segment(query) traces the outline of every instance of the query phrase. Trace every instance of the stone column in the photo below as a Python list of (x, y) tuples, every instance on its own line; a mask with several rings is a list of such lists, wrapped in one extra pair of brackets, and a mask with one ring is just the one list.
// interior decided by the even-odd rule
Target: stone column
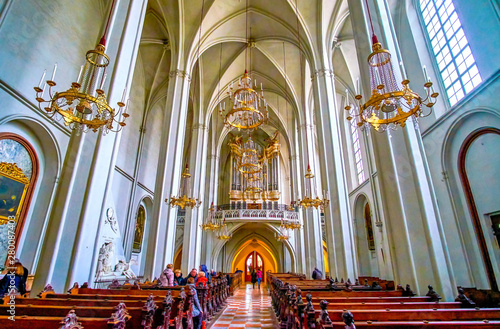
[(165, 266), (173, 261), (174, 254), (177, 208), (171, 208), (165, 200), (178, 195), (182, 170), (182, 158), (186, 125), (187, 105), (190, 82), (190, 75), (184, 71), (179, 58), (176, 69), (170, 72), (166, 104), (165, 108), (170, 109), (170, 115), (165, 115), (163, 121), (162, 141), (159, 158), (157, 175), (155, 185), (151, 230), (152, 234), (149, 238), (154, 242), (148, 244), (147, 254), (151, 256), (146, 258), (145, 277), (153, 277), (158, 275)]
[[(372, 131), (369, 136), (373, 144), (375, 162), (380, 178), (381, 207), (385, 210), (386, 220), (384, 225), (389, 241), (395, 281), (413, 284), (416, 294), (425, 294), (429, 283), (447, 300), (453, 300), (455, 286), (454, 277), (435, 194), (428, 168), (425, 152), (421, 142), (420, 132), (415, 127), (410, 119), (405, 128), (400, 128), (395, 132), (378, 134)], [(401, 81), (401, 73), (398, 68), (400, 50), (393, 27), (391, 14), (385, 1), (377, 0), (370, 8), (376, 33), (383, 46), (391, 52), (396, 80)], [(359, 17), (365, 17), (365, 24), (361, 20), (353, 23), (356, 45), (363, 78), (365, 96), (370, 94), (368, 86), (369, 79), (367, 59), (371, 45), (366, 23), (368, 21), (364, 2), (359, 0), (349, 0), (349, 10), (363, 11)]]
[(204, 197), (204, 191), (203, 187), (205, 183), (206, 173), (208, 129), (204, 124), (199, 123), (193, 127), (191, 148), (189, 157), (190, 166), (192, 169), (192, 183), (193, 185), (191, 197), (200, 198), (203, 202), (200, 208), (186, 209), (186, 219), (184, 231), (183, 246), (183, 251), (181, 265), (181, 269), (184, 273), (188, 273), (191, 269), (200, 265), (201, 253), (202, 231), (200, 225), (203, 220), (203, 208), (208, 209), (210, 206)]
[[(61, 182), (56, 191), (57, 201), (52, 209), (37, 268), (33, 285), (33, 291), (41, 291), (46, 283), (51, 283), (55, 290), (59, 292), (65, 291), (74, 282), (93, 282), (94, 278), (96, 258), (91, 256), (98, 251), (97, 243), (101, 219), (104, 215), (107, 196), (112, 182), (117, 150), (119, 145), (120, 133), (110, 133), (104, 137), (101, 133), (88, 132), (79, 137), (73, 132), (60, 177)], [(125, 17), (125, 19), (115, 19), (109, 32), (107, 54), (116, 60), (110, 64), (109, 70), (112, 74), (109, 90), (109, 102), (113, 108), (121, 97), (124, 87), (131, 85), (126, 82), (131, 81), (137, 55), (147, 4), (146, 0), (120, 1), (111, 14), (115, 17)]]
[(325, 224), (327, 245), (331, 276), (346, 277), (353, 279), (357, 276), (355, 252), (355, 245), (353, 235), (352, 221), (347, 188), (345, 165), (342, 153), (341, 130), (339, 124), (338, 107), (336, 102), (333, 72), (329, 67), (315, 69), (313, 80), (315, 108), (315, 115), (318, 121), (317, 132), (319, 146), (321, 150), (319, 163), (321, 171), (322, 187), (330, 192), (330, 203), (325, 209)]
[[(319, 210), (313, 207), (313, 208), (302, 209), (302, 216), (304, 223), (303, 229), (304, 239), (303, 243), (305, 255), (305, 273), (309, 278), (312, 274), (314, 267), (325, 273), (322, 241), (322, 235), (321, 220)], [(300, 126), (301, 140), (301, 150), (304, 155), (301, 163), (302, 167), (301, 173), (306, 173), (308, 165), (314, 168), (314, 159), (315, 161), (313, 142), (312, 125), (310, 121), (311, 116), (305, 114), (305, 124)], [(314, 179), (308, 180), (301, 174), (300, 181), (303, 185), (301, 200), (307, 194), (314, 195)]]

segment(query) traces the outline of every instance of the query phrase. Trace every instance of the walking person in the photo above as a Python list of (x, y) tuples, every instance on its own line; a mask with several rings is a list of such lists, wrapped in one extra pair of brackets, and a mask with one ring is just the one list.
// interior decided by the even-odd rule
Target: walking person
[(255, 268), (252, 272), (251, 277), (251, 282), (253, 285), (253, 289), (255, 289), (255, 284), (257, 281), (257, 274), (255, 270)]
[(259, 290), (260, 288), (260, 287), (263, 275), (262, 271), (259, 269), (258, 268), (256, 274), (258, 285)]

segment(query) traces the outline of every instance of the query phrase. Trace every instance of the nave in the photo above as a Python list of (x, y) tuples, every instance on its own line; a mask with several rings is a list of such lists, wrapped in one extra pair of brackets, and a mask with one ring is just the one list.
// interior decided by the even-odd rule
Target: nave
[(214, 323), (212, 328), (241, 328), (245, 327), (256, 328), (277, 328), (278, 324), (272, 308), (270, 296), (264, 284), (259, 290), (256, 286), (255, 290), (250, 283), (236, 291), (234, 295), (227, 300), (227, 307), (221, 316)]

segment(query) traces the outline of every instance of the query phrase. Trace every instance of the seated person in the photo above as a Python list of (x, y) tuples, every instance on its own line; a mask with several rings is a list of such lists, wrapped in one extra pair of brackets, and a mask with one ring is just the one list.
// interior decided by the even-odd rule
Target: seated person
[(28, 274), (28, 270), (16, 259), (17, 262), (15, 263), (14, 267), (8, 267), (4, 277), (0, 282), (0, 296), (2, 297), (7, 294), (19, 294), (24, 295), (26, 292), (26, 283)]
[(185, 279), (184, 281), (184, 285), (186, 285), (189, 278), (193, 278), (194, 279), (194, 283), (196, 284), (198, 279), (198, 275), (197, 270), (196, 268), (193, 268), (189, 274)]
[(235, 273), (235, 274), (238, 273), (242, 273), (243, 271), (238, 269), (237, 267)]
[(201, 282), (203, 285), (203, 287), (207, 287), (206, 286), (209, 280), (206, 277), (205, 273), (203, 272), (199, 272), (198, 276), (197, 285), (198, 286)]
[(176, 269), (174, 273), (174, 286), (179, 286), (184, 284), (184, 278), (182, 277), (182, 273), (180, 269)]

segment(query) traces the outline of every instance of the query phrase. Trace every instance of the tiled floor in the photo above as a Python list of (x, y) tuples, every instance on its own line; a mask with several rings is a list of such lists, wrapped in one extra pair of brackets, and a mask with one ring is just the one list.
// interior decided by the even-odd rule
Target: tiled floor
[(228, 298), (228, 304), (226, 309), (216, 322), (213, 324), (212, 328), (277, 328), (278, 326), (271, 304), (271, 299), (267, 289), (262, 286), (260, 290), (256, 288), (252, 290), (252, 285), (241, 286), (235, 293), (233, 297)]

